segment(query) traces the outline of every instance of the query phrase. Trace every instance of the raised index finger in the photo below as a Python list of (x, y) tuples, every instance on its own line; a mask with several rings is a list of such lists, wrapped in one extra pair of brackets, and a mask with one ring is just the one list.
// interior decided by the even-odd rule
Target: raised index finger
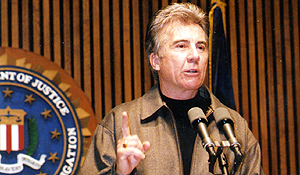
[(129, 121), (127, 112), (126, 111), (122, 113), (122, 131), (123, 137), (127, 137), (131, 135), (130, 134)]

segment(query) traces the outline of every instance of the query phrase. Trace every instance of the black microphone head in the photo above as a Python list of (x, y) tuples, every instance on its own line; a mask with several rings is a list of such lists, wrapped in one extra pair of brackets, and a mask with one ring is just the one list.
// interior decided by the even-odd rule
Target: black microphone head
[(217, 124), (221, 121), (228, 120), (230, 120), (232, 123), (232, 118), (229, 112), (226, 108), (222, 107), (218, 107), (220, 108), (215, 109), (213, 113), (213, 115)]
[(191, 108), (188, 112), (188, 116), (191, 124), (196, 120), (200, 118), (201, 120), (205, 120), (207, 122), (206, 116), (205, 115), (201, 108), (197, 107), (195, 107)]

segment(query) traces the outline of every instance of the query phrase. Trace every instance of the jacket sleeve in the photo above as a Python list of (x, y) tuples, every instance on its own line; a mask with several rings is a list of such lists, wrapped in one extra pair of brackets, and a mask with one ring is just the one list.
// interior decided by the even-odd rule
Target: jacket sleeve
[(81, 168), (80, 169), (79, 174), (86, 175), (107, 174), (115, 174), (116, 160), (116, 144), (114, 134), (109, 130), (103, 126), (104, 125), (99, 124), (96, 129), (91, 143), (84, 162)]
[(247, 146), (246, 144), (245, 149), (244, 156), (243, 165), (241, 168), (241, 174), (258, 175), (264, 175), (262, 168), (261, 161), (261, 151), (260, 146), (256, 139), (248, 127), (247, 127), (246, 131), (247, 133), (246, 135), (248, 139), (247, 140)]

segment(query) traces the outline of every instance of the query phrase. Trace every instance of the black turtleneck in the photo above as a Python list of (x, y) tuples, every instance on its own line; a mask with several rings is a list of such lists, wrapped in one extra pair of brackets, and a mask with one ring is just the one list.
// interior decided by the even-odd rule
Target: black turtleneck
[(169, 98), (165, 96), (161, 93), (162, 100), (165, 102), (172, 112), (174, 116), (176, 124), (177, 131), (180, 145), (180, 149), (183, 163), (184, 174), (186, 175), (190, 174), (190, 171), (193, 151), (195, 139), (197, 134), (197, 132), (191, 125), (187, 114), (189, 109), (193, 107), (200, 107), (204, 112), (207, 111), (208, 107), (210, 104), (210, 98), (209, 100), (201, 96), (199, 92), (198, 92), (196, 96), (194, 98), (187, 100), (177, 100)]

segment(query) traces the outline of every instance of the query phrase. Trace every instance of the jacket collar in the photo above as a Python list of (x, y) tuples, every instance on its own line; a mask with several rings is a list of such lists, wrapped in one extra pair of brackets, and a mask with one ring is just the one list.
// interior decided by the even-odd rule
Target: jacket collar
[[(157, 112), (163, 107), (167, 107), (165, 103), (166, 102), (163, 102), (159, 92), (159, 84), (157, 83), (141, 98), (145, 99), (140, 102), (145, 104), (141, 105), (144, 107), (142, 110), (141, 120), (145, 120), (152, 116), (153, 114)], [(206, 90), (207, 91), (209, 96), (210, 96), (211, 101), (211, 105), (212, 113), (216, 108), (221, 107), (225, 107), (213, 94), (206, 86), (202, 86), (199, 90), (200, 90), (200, 94), (201, 93)]]
[(141, 120), (144, 120), (150, 117), (156, 112), (164, 106), (165, 106), (165, 104), (162, 100), (159, 91), (159, 86), (157, 82), (142, 98), (145, 99), (140, 102), (145, 103), (141, 106), (145, 107), (141, 110), (143, 111), (141, 116)]

